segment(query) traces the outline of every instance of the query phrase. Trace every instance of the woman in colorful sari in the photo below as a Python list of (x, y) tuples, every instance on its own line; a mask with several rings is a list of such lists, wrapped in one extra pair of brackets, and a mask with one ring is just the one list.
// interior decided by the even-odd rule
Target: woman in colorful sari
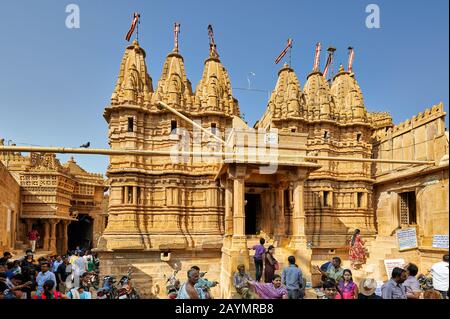
[(339, 294), (337, 295), (335, 299), (357, 299), (358, 297), (358, 289), (357, 285), (353, 282), (352, 274), (351, 270), (347, 269), (345, 269), (343, 273), (343, 279), (339, 282), (338, 287)]
[(254, 281), (248, 282), (250, 286), (254, 289), (261, 299), (288, 299), (288, 293), (286, 287), (282, 284), (280, 275), (274, 275), (271, 283), (261, 283)]
[(364, 242), (361, 238), (359, 229), (356, 229), (350, 241), (349, 254), (349, 258), (351, 262), (351, 265), (352, 269), (359, 269), (366, 261), (366, 253), (364, 247)]

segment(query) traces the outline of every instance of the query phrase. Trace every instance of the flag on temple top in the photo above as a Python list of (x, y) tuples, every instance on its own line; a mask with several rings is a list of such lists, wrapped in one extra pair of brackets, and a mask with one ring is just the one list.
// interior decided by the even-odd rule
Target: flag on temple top
[(126, 40), (129, 41), (130, 41), (132, 35), (139, 21), (140, 15), (139, 13), (135, 12), (133, 18), (132, 23), (128, 32), (126, 36)]
[(287, 44), (285, 48), (276, 59), (275, 62), (275, 64), (278, 64), (286, 54), (288, 50), (292, 47), (292, 42), (293, 42), (291, 38), (289, 38)]
[(214, 38), (213, 29), (211, 24), (209, 24), (208, 27), (208, 34), (210, 38), (210, 43), (213, 44), (214, 44)]
[(319, 71), (319, 61), (320, 57), (321, 45), (319, 41), (316, 45), (316, 50), (314, 62), (313, 71), (315, 72)]
[(348, 48), (349, 52), (348, 68), (348, 72), (353, 72), (352, 69), (353, 62), (354, 56), (354, 51), (352, 47), (350, 47)]
[(333, 47), (329, 47), (327, 51), (328, 51), (328, 55), (326, 63), (323, 74), (324, 77), (326, 78), (330, 68), (333, 62), (333, 56), (335, 50), (337, 50)]

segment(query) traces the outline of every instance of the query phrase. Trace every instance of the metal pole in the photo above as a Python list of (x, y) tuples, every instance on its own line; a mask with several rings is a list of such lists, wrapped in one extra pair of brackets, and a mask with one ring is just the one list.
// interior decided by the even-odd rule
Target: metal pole
[[(190, 155), (194, 156), (205, 155), (230, 157), (234, 157), (236, 153), (215, 152), (189, 151), (151, 150), (119, 149), (94, 149), (76, 148), (54, 147), (38, 147), (16, 146), (0, 146), (0, 152), (30, 152), (53, 153), (91, 154), (92, 155), (133, 155), (148, 156), (163, 155), (167, 156), (174, 155)], [(397, 160), (383, 159), (356, 158), (338, 157), (310, 156), (305, 156), (289, 154), (268, 154), (263, 157), (292, 158), (302, 160), (320, 160), (337, 161), (360, 162), (386, 163), (407, 164), (435, 165), (434, 161)], [(250, 157), (260, 156), (256, 153), (244, 153), (245, 156)]]
[(165, 108), (171, 112), (178, 116), (189, 123), (198, 128), (207, 134), (223, 144), (226, 145), (226, 142), (211, 132), (210, 132), (197, 123), (187, 117), (173, 108), (164, 103), (160, 101), (158, 101), (157, 104)]

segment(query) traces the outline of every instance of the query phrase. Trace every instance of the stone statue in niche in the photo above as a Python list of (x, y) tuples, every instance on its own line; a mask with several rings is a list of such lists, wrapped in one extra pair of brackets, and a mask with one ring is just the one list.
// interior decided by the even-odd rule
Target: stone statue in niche
[(208, 99), (207, 108), (211, 110), (217, 110), (218, 108), (218, 100), (219, 96), (218, 91), (218, 87), (217, 78), (212, 76), (210, 82), (208, 86), (207, 93)]
[(180, 81), (178, 77), (172, 77), (169, 86), (169, 92), (168, 90), (169, 96), (169, 103), (175, 105), (180, 105), (181, 101), (181, 85)]
[(291, 116), (298, 116), (299, 112), (300, 105), (299, 102), (299, 92), (295, 85), (291, 84), (288, 88), (288, 115)]

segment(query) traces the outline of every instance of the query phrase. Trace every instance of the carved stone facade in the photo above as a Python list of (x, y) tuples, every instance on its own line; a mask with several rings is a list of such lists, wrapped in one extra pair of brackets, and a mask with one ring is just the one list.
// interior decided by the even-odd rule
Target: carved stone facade
[(20, 210), (20, 187), (12, 175), (8, 171), (4, 165), (0, 161), (0, 251), (9, 251), (13, 250), (17, 235), (17, 230), (18, 218)]
[[(92, 225), (93, 239), (98, 239), (104, 228), (106, 216), (102, 211), (103, 194), (105, 189), (105, 183), (101, 174), (93, 174), (85, 171), (77, 165), (73, 158), (65, 164), (61, 165), (55, 154), (48, 154), (32, 153), (28, 156), (23, 156), (19, 153), (0, 153), (0, 161), (4, 164), (20, 186), (20, 209), (17, 209), (18, 222), (16, 226), (17, 237), (12, 246), (17, 246), (18, 249), (27, 247), (27, 234), (34, 225), (41, 235), (37, 246), (48, 252), (61, 254), (67, 251), (69, 243), (69, 225), (80, 220), (82, 216), (89, 216)], [(92, 241), (94, 248), (97, 241)], [(77, 243), (81, 245), (85, 243)]]
[[(229, 297), (233, 295), (231, 276), (240, 262), (253, 271), (250, 248), (261, 236), (275, 246), (277, 258), (283, 265), (290, 254), (296, 255), (306, 277), (311, 277), (311, 265), (338, 255), (347, 260), (347, 240), (356, 227), (360, 229), (371, 251), (370, 268), (356, 273), (355, 277), (371, 274), (382, 277), (380, 261), (391, 253), (395, 255), (391, 231), (397, 214), (384, 199), (393, 187), (391, 180), (403, 179), (391, 164), (323, 160), (305, 161), (304, 156), (354, 158), (433, 159), (448, 153), (448, 142), (445, 138), (442, 106), (438, 106), (417, 117), (417, 124), (394, 126), (388, 112), (367, 112), (362, 94), (354, 73), (346, 72), (342, 66), (329, 84), (318, 70), (310, 74), (303, 89), (293, 69), (284, 64), (261, 120), (255, 124), (255, 128), (278, 133), (277, 171), (263, 175), (259, 169), (268, 164), (248, 155), (239, 160), (234, 156), (210, 160), (196, 156), (158, 154), (153, 156), (111, 155), (107, 173), (110, 189), (108, 225), (99, 241), (98, 251), (103, 261), (101, 274), (121, 274), (132, 264), (136, 269), (136, 281), (146, 297), (163, 297), (166, 277), (176, 268), (183, 274), (195, 263), (208, 273), (208, 279), (221, 281), (220, 287), (212, 290), (214, 296)], [(230, 80), (214, 49), (210, 51), (202, 77), (194, 92), (186, 76), (183, 59), (177, 49), (168, 54), (155, 92), (145, 62), (145, 52), (135, 40), (125, 51), (111, 103), (105, 109), (104, 116), (109, 125), (109, 140), (111, 148), (163, 151), (223, 151), (238, 152), (237, 136), (245, 135), (243, 149), (250, 154), (263, 139), (266, 149), (268, 135), (252, 130), (242, 121), (237, 101), (232, 95)], [(420, 226), (419, 233), (427, 260), (438, 260), (438, 254), (430, 253), (430, 235), (436, 232), (449, 233), (440, 223), (448, 219), (448, 197), (439, 192), (439, 204), (421, 204), (424, 195), (418, 195), (418, 205), (427, 205), (438, 213), (419, 213), (418, 223), (425, 223), (425, 218), (438, 218), (437, 226)], [(438, 180), (433, 186), (448, 190), (448, 175), (442, 170), (448, 162), (425, 167), (420, 176)], [(226, 140), (224, 147), (176, 115), (158, 106), (159, 100)], [(399, 142), (394, 137), (407, 130), (406, 125), (416, 132), (417, 157), (408, 157), (410, 145), (406, 136)], [(385, 153), (388, 143), (403, 143), (404, 152)], [(405, 183), (417, 183), (414, 173), (405, 176)], [(417, 136), (428, 131), (426, 141)], [(429, 146), (422, 150), (421, 142)]]

